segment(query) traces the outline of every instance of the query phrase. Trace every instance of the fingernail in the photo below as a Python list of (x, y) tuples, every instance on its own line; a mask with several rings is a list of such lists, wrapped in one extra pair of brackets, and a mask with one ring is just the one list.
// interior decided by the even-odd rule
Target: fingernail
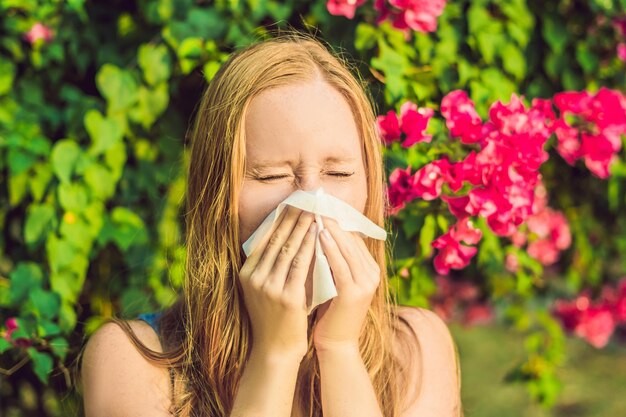
[(321, 231), (321, 233), (324, 237), (325, 238), (329, 240), (331, 239), (331, 236), (327, 229), (325, 229)]
[(314, 233), (316, 230), (316, 223), (315, 222), (311, 223), (311, 224), (309, 228), (309, 232), (311, 233)]

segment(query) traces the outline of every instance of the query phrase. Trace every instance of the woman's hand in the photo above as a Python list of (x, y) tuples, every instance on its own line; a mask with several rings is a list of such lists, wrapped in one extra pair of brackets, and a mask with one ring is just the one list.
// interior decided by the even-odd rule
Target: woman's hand
[(313, 215), (288, 205), (282, 212), (273, 232), (270, 232), (246, 260), (239, 273), (239, 278), (243, 289), (245, 302), (253, 329), (253, 350), (265, 354), (298, 356), (302, 358), (306, 353), (308, 348), (307, 329), (308, 325), (305, 287), (305, 283), (314, 252), (315, 244), (315, 224)]
[(325, 228), (330, 234), (331, 238), (325, 238), (323, 230), (320, 234), (320, 240), (332, 271), (338, 295), (318, 307), (316, 324), (313, 333), (314, 345), (318, 351), (347, 348), (355, 348), (358, 352), (359, 338), (367, 312), (380, 281), (380, 268), (369, 252), (362, 238), (357, 233), (343, 231), (334, 219), (323, 217)]

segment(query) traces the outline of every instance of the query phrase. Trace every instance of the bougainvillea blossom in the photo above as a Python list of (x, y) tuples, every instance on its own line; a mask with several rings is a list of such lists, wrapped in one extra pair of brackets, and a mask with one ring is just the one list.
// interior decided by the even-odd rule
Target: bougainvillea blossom
[(393, 27), (405, 33), (405, 37), (410, 36), (410, 31), (427, 32), (434, 32), (437, 28), (437, 18), (442, 14), (447, 0), (375, 0), (373, 8), (380, 13), (375, 23), (380, 24), (384, 21), (389, 20)]
[(349, 19), (353, 19), (357, 8), (364, 4), (366, 0), (328, 0), (326, 5), (327, 9), (330, 14), (340, 16), (344, 16)]
[(390, 110), (386, 115), (381, 115), (376, 118), (381, 139), (386, 146), (392, 143), (400, 140), (403, 132), (405, 136), (401, 144), (405, 149), (417, 143), (424, 142), (429, 143), (432, 139), (432, 135), (424, 134), (430, 119), (434, 114), (434, 110), (427, 108), (420, 108), (414, 103), (407, 101), (401, 105), (399, 118), (394, 110)]
[(582, 159), (589, 170), (598, 177), (604, 179), (610, 177), (610, 167), (617, 160), (617, 156), (622, 146), (621, 136), (626, 134), (626, 97), (620, 92), (602, 87), (595, 95), (585, 91), (580, 92), (570, 91), (559, 93), (554, 96), (554, 102), (561, 114), (555, 125), (555, 131), (558, 142), (557, 151), (571, 166), (578, 160)]

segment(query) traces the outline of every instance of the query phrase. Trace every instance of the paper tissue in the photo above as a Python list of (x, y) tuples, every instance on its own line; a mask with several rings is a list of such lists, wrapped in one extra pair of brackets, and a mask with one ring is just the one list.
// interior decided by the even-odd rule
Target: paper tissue
[(309, 315), (316, 306), (323, 303), (337, 295), (330, 267), (318, 235), (324, 228), (321, 215), (335, 219), (342, 230), (350, 232), (359, 232), (363, 237), (367, 236), (380, 240), (385, 240), (387, 232), (357, 210), (347, 203), (327, 193), (321, 187), (317, 190), (311, 192), (297, 190), (280, 203), (263, 221), (260, 225), (242, 246), (246, 256), (249, 256), (270, 230), (287, 204), (315, 214), (315, 219), (317, 226), (317, 233), (315, 247), (311, 305), (307, 308)]

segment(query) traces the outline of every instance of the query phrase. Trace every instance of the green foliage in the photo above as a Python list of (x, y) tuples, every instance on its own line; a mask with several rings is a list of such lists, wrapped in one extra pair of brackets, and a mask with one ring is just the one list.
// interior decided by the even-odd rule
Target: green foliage
[[(17, 317), (19, 328), (11, 337), (31, 340), (31, 346), (16, 346), (0, 336), (1, 367), (8, 368), (27, 357), (30, 371), (10, 376), (48, 384), (49, 378), (67, 381), (67, 369), (78, 354), (84, 337), (114, 313), (130, 316), (172, 304), (182, 284), (185, 260), (180, 210), (184, 195), (187, 156), (182, 142), (203, 85), (213, 77), (230, 52), (265, 36), (269, 28), (314, 25), (330, 44), (343, 46), (365, 66), (361, 72), (378, 95), (381, 113), (410, 100), (436, 109), (443, 95), (455, 89), (467, 90), (483, 117), (494, 100), (508, 101), (512, 93), (544, 98), (562, 90), (626, 85), (624, 64), (615, 57), (616, 33), (610, 25), (597, 23), (596, 18), (624, 15), (625, 1), (557, 2), (482, 0), (449, 1), (434, 33), (413, 33), (407, 38), (387, 22), (377, 26), (371, 4), (363, 5), (353, 21), (327, 14), (325, 1), (305, 2), (263, 0), (196, 2), (189, 0), (155, 0), (106, 5), (83, 1), (0, 1), (0, 166), (3, 178), (0, 209), (3, 233), (0, 238), (0, 306), (4, 318)], [(556, 206), (564, 208), (575, 240), (562, 268), (548, 273), (522, 250), (506, 245), (482, 223), (483, 236), (475, 265), (462, 273), (480, 284), (502, 319), (527, 335), (526, 357), (510, 372), (510, 380), (525, 381), (531, 396), (545, 405), (554, 404), (561, 385), (553, 373), (563, 360), (562, 332), (545, 312), (554, 294), (574, 294), (587, 284), (597, 286), (625, 270), (626, 220), (609, 221), (626, 208), (626, 166), (618, 163), (605, 191), (594, 178), (583, 179), (564, 164), (544, 173)], [(448, 229), (450, 219), (437, 204), (421, 201), (412, 203), (394, 219), (394, 256), (390, 264), (390, 283), (400, 303), (426, 307), (437, 289), (433, 278), (431, 241)], [(415, 169), (444, 154), (454, 160), (463, 150), (448, 140), (445, 127), (433, 119), (429, 128), (434, 142), (403, 149), (395, 144), (386, 149), (387, 171), (409, 165)], [(28, 43), (23, 36), (38, 21), (51, 28), (53, 39)], [(521, 267), (514, 275), (501, 266), (508, 253), (516, 253)]]

